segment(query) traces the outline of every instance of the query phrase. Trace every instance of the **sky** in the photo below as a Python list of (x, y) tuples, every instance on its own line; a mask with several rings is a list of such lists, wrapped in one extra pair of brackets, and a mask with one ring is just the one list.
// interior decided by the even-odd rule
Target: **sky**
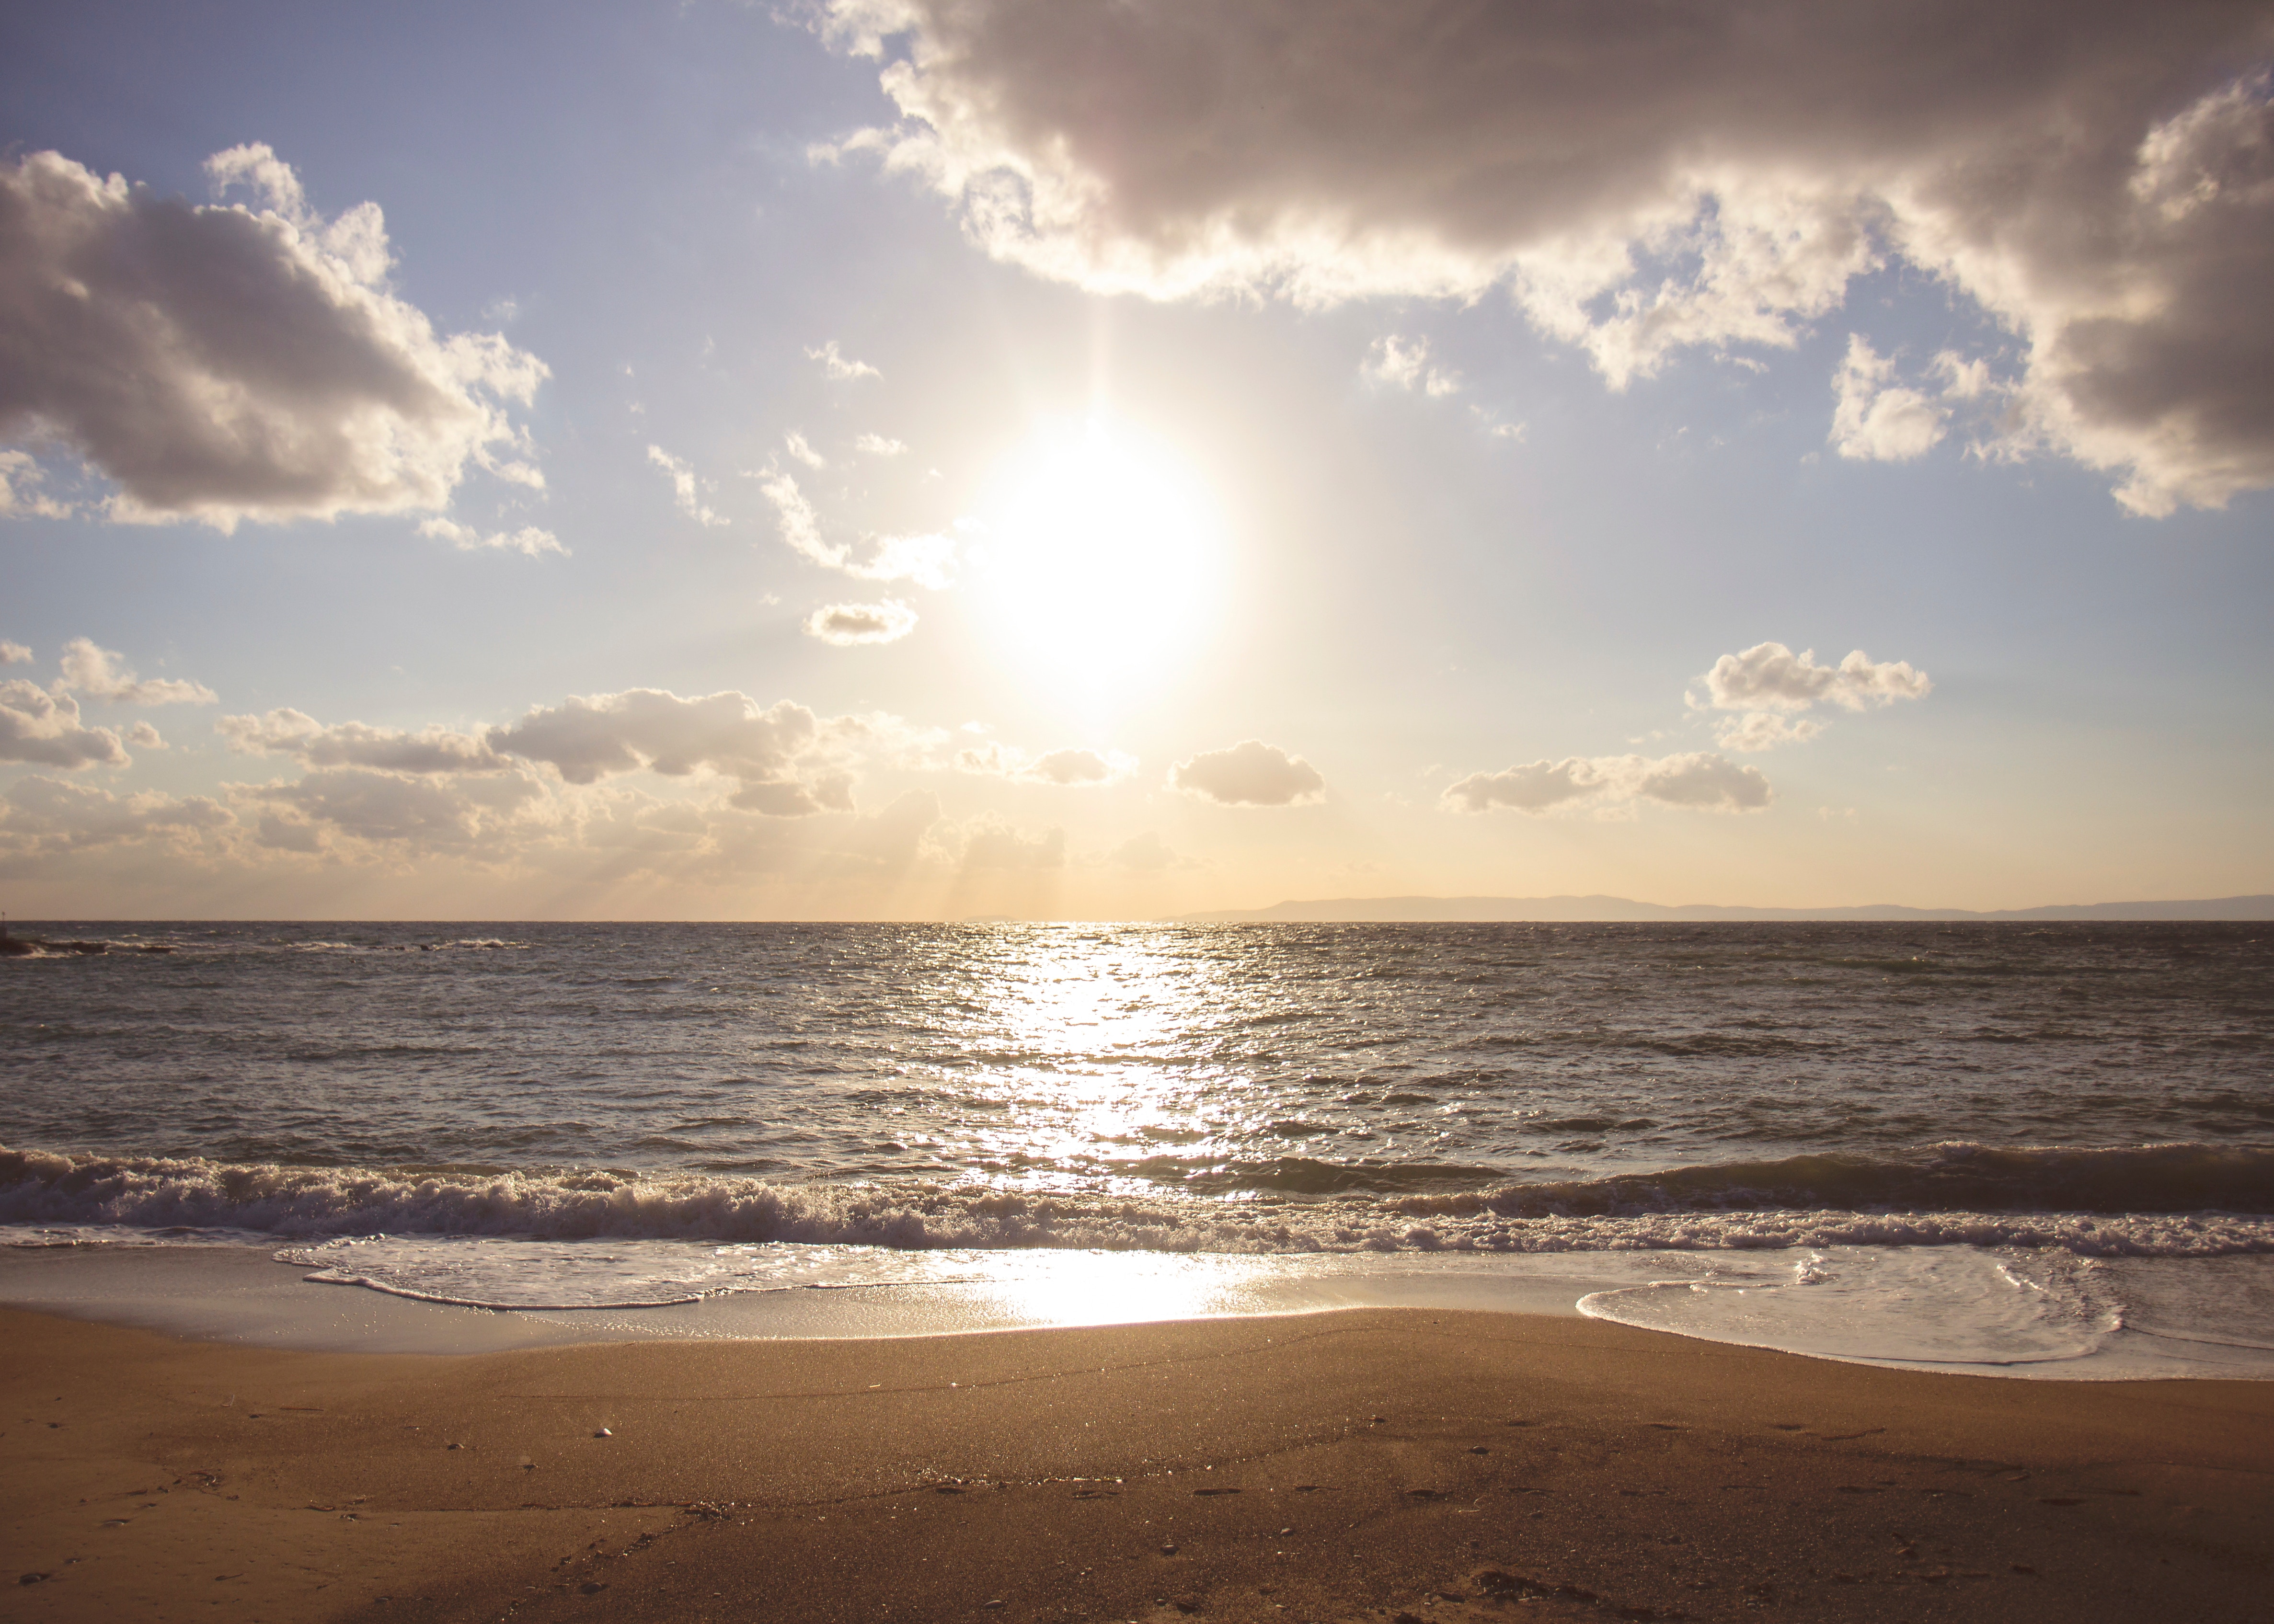
[(2233, 4), (1487, 4), (1485, 0), (952, 0), (391, 5), (87, 3), (11, 11), (0, 44), (0, 907), (35, 918), (1129, 919), (1329, 897), (1608, 894), (1662, 903), (1993, 908), (2274, 891), (2274, 11)]

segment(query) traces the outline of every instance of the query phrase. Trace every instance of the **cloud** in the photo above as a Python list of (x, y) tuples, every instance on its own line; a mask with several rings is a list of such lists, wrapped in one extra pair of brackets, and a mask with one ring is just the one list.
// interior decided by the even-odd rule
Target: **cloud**
[(862, 432), (855, 440), (855, 448), (865, 455), (890, 458), (904, 455), (908, 448), (904, 442), (870, 432)]
[(138, 748), (164, 750), (170, 748), (154, 726), (146, 721), (137, 721), (130, 726), (126, 732), (125, 741)]
[[(44, 471), (28, 453), (11, 449), (0, 450), (0, 517), (70, 517), (73, 511), (70, 505), (52, 500), (38, 488), (44, 480)], [(4, 427), (5, 418), (0, 418), (0, 427)]]
[(648, 448), (648, 461), (664, 471), (673, 483), (675, 505), (681, 513), (706, 527), (724, 526), (731, 523), (727, 518), (716, 513), (702, 501), (697, 476), (689, 463), (666, 452), (659, 446), (651, 444)]
[(487, 773), (505, 771), (509, 763), (486, 739), (432, 726), (417, 733), (375, 727), (355, 720), (328, 727), (297, 709), (279, 708), (262, 716), (223, 716), (215, 722), (215, 731), (237, 753), (288, 756), (317, 768), (360, 767), (407, 774)]
[(33, 858), (158, 838), (177, 846), (234, 830), (236, 821), (221, 803), (203, 796), (178, 798), (154, 792), (126, 795), (42, 777), (32, 777), (11, 786), (0, 808), (0, 852), (13, 857)]
[(790, 474), (775, 472), (758, 476), (761, 492), (774, 508), (784, 542), (810, 561), (860, 579), (885, 583), (907, 579), (937, 590), (950, 585), (957, 548), (952, 538), (937, 534), (863, 538), (875, 551), (867, 560), (856, 560), (850, 546), (829, 541), (823, 533), (818, 515)]
[(642, 688), (589, 697), (572, 697), (561, 706), (534, 708), (511, 726), (491, 727), (483, 739), (489, 750), (551, 765), (568, 785), (591, 785), (604, 778), (644, 770), (674, 778), (709, 771), (742, 780), (734, 804), (773, 816), (803, 816), (824, 809), (851, 810), (850, 779), (834, 767), (817, 761), (829, 741), (812, 710), (787, 700), (767, 708), (734, 690), (686, 699), (665, 690)]
[(27, 646), (10, 641), (0, 640), (0, 665), (4, 665), (32, 663), (34, 658), (34, 651)]
[(320, 824), (359, 841), (402, 843), (429, 851), (467, 851), (517, 821), (520, 814), (543, 794), (539, 786), (525, 776), (437, 779), (356, 767), (316, 769), (290, 783), (230, 786), (237, 801), (266, 811), (256, 838), (262, 846), (306, 852), (320, 849)]
[(90, 766), (126, 766), (132, 761), (116, 733), (108, 728), (83, 726), (77, 702), (67, 693), (51, 694), (29, 681), (17, 679), (0, 681), (0, 761), (33, 763), (72, 770)]
[(1307, 762), (1261, 741), (1249, 740), (1224, 749), (1201, 753), (1173, 767), (1169, 778), (1172, 788), (1225, 806), (1280, 806), (1305, 804), (1324, 800), (1325, 781)]
[(1066, 865), (1066, 843), (1064, 830), (1055, 827), (1034, 835), (1016, 830), (992, 815), (986, 815), (965, 823), (959, 831), (961, 865), (965, 869), (1028, 870), (1062, 868)]
[(1852, 650), (1837, 666), (1816, 665), (1812, 649), (1796, 655), (1782, 643), (1762, 643), (1735, 655), (1722, 655), (1703, 677), (1712, 709), (1803, 710), (1822, 701), (1855, 711), (1927, 695), (1932, 689), (1932, 680), (1906, 662), (1871, 662), (1862, 650)]
[(953, 761), (956, 771), (1075, 787), (1104, 786), (1127, 778), (1134, 773), (1139, 763), (1120, 753), (1075, 748), (1059, 749), (1032, 756), (1015, 747), (990, 743), (958, 751)]
[(200, 207), (94, 172), (52, 151), (0, 163), (0, 436), (37, 435), (66, 445), (118, 485), (108, 515), (129, 522), (196, 519), (228, 531), (243, 519), (270, 522), (446, 508), (471, 462), (535, 485), (542, 476), (516, 456), (524, 442), (504, 408), (531, 401), (547, 368), (495, 334), (438, 336), (428, 317), (389, 289), (390, 247), (378, 206), (365, 202), (327, 222), (309, 207), (296, 174), (263, 145), (218, 153), (206, 165), (218, 190), (246, 189), (253, 203)]
[(789, 454), (794, 460), (817, 471), (826, 470), (829, 465), (827, 460), (811, 447), (801, 432), (792, 431), (786, 437), (786, 446)]
[(819, 348), (809, 348), (804, 351), (808, 358), (822, 362), (826, 376), (833, 382), (882, 376), (877, 368), (863, 362), (847, 358), (840, 354), (838, 341), (831, 340)]
[(550, 530), (527, 525), (514, 532), (499, 531), (485, 536), (476, 530), (442, 517), (428, 519), (418, 526), (419, 534), (450, 541), (460, 551), (492, 550), (516, 551), (533, 559), (547, 553), (567, 556), (569, 552)]
[(1841, 456), (1856, 460), (1907, 461), (1922, 455), (1945, 437), (1947, 411), (1940, 403), (1914, 388), (1894, 385), (1893, 360), (1879, 357), (1861, 335), (1851, 335), (1848, 352), (1834, 379), (1837, 399), (1829, 440)]
[(102, 700), (128, 704), (215, 703), (219, 696), (203, 684), (185, 680), (162, 679), (141, 680), (119, 663), (123, 657), (115, 651), (104, 650), (83, 636), (66, 643), (61, 661), (62, 676), (57, 688), (72, 689)]
[(1697, 752), (1652, 759), (1635, 755), (1532, 762), (1491, 773), (1474, 773), (1448, 786), (1442, 799), (1449, 808), (1476, 814), (1501, 807), (1534, 815), (1585, 805), (1608, 809), (1645, 801), (1690, 809), (1731, 812), (1765, 809), (1773, 797), (1770, 785), (1758, 769), (1732, 763), (1717, 754)]
[[(1857, 9), (1789, 0), (1706, 8), (1645, 4), (1491, 6), (1467, 0), (1258, 0), (1235, 6), (1133, 5), (1111, 0), (830, 0), (817, 26), (840, 49), (876, 56), (900, 121), (814, 151), (817, 161), (871, 160), (948, 199), (971, 238), (993, 257), (1085, 288), (1156, 297), (1278, 297), (1313, 308), (1364, 296), (1468, 300), (1501, 289), (1541, 331), (1581, 348), (1616, 388), (1685, 350), (1787, 346), (1845, 303), (1858, 274), (1902, 262), (1977, 303), (2019, 347), (1999, 444), (2011, 455), (2050, 451), (2115, 475), (2123, 505), (2152, 515), (2274, 485), (2274, 306), (2273, 32), (2262, 8), (2203, 0), (2148, 6), (2023, 0), (1989, 10), (1923, 0)], [(1857, 445), (1906, 444), (1894, 411)]]
[(1825, 731), (1825, 724), (1812, 718), (1792, 718), (1775, 711), (1756, 710), (1720, 719), (1715, 730), (1716, 741), (1725, 748), (1748, 753), (1760, 752), (1783, 744), (1807, 742)]
[(1410, 340), (1389, 335), (1374, 342), (1360, 372), (1370, 381), (1411, 391), (1419, 391), (1433, 398), (1453, 395), (1462, 387), (1458, 373), (1433, 365), (1429, 342), (1425, 336)]
[(902, 638), (913, 630), (919, 618), (910, 607), (896, 599), (872, 603), (845, 603), (825, 605), (813, 611), (803, 624), (806, 634), (824, 642), (840, 646), (890, 643)]
[(1156, 831), (1147, 831), (1133, 837), (1103, 855), (1104, 865), (1134, 873), (1156, 873), (1198, 867), (1198, 863), (1171, 850)]

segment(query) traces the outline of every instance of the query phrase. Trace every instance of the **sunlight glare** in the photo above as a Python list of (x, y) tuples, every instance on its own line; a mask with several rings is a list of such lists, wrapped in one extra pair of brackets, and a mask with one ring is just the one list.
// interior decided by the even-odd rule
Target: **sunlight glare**
[(1095, 418), (1046, 426), (1008, 462), (998, 481), (985, 549), (992, 605), (1005, 650), (1048, 671), (1053, 678), (1093, 693), (1124, 690), (1163, 677), (1214, 615), (1222, 549), (1219, 521), (1203, 485), (1171, 454), (1122, 425)]

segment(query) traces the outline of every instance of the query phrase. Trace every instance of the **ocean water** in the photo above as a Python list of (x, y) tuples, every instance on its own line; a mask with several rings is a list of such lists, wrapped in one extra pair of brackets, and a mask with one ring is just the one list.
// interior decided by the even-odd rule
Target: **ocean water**
[(1580, 1312), (1697, 1335), (1939, 1367), (2074, 1372), (2115, 1347), (2169, 1372), (2274, 1373), (2274, 931), (2263, 924), (1163, 925), (226, 925), (16, 927), (110, 946), (0, 959), (0, 1241), (15, 1247), (265, 1245), (322, 1282), (515, 1312), (656, 1305), (753, 1292), (995, 1282), (1047, 1299), (1259, 1276), (1336, 1289), (1370, 1277), (1569, 1281)]

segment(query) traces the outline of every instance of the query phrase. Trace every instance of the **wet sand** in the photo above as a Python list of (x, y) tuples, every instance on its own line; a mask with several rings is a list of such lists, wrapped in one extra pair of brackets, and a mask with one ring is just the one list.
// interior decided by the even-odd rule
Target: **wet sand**
[(1480, 1619), (2274, 1620), (2274, 1382), (2018, 1382), (1890, 1371), (1688, 1340), (1574, 1318), (1406, 1309), (898, 1340), (605, 1344), (453, 1357), (292, 1352), (223, 1345), (19, 1311), (0, 1311), (0, 1583), (11, 1620), (1312, 1620), (1345, 1624)]

